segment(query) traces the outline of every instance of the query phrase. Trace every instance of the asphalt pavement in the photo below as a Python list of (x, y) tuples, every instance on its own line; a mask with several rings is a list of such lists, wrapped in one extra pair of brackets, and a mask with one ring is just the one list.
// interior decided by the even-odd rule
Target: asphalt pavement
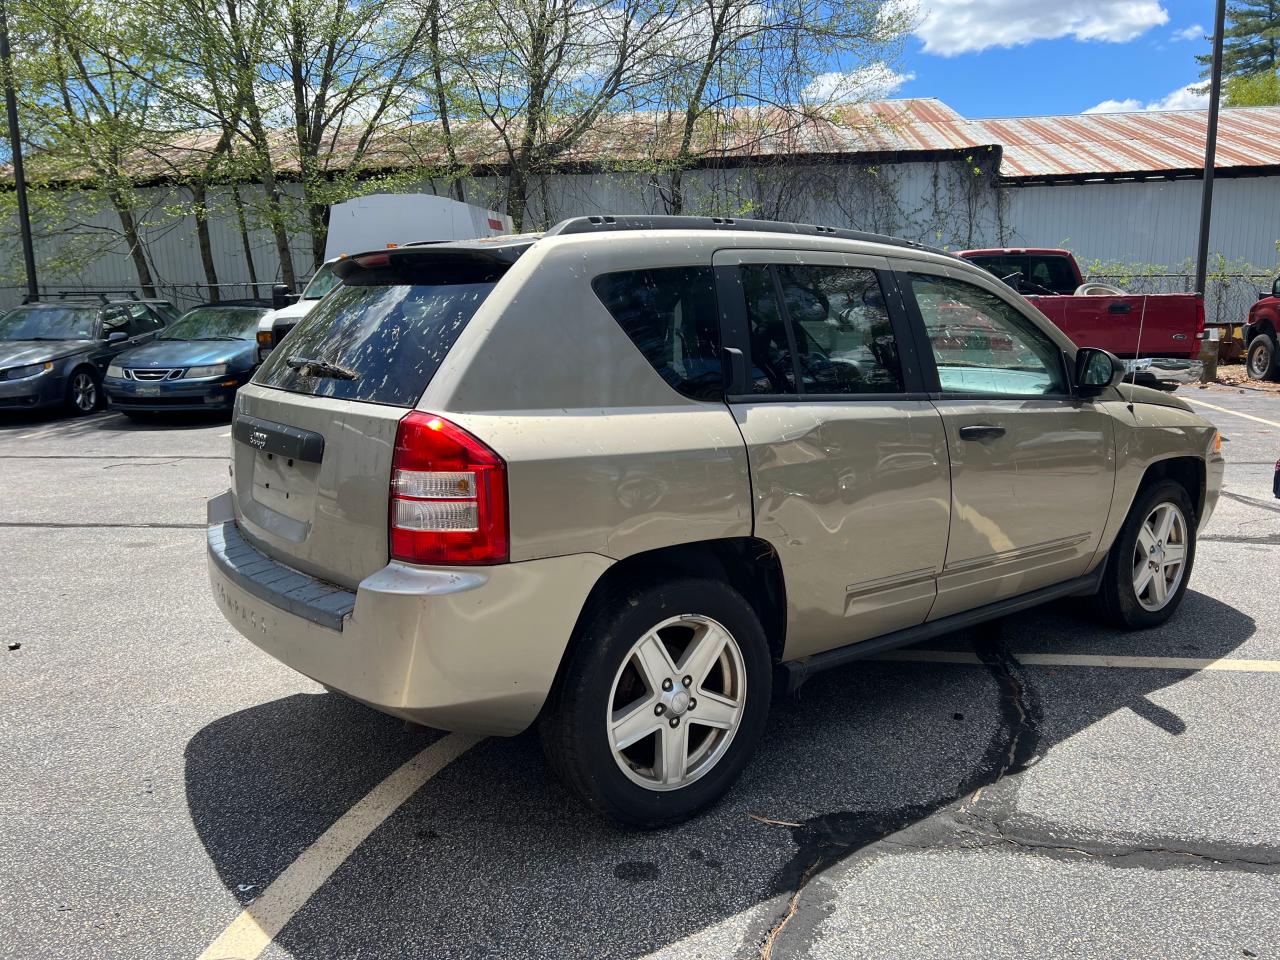
[[(724, 803), (689, 824), (648, 834), (619, 831), (589, 816), (548, 774), (535, 736), (483, 740), (426, 782), (329, 871), (260, 954), (272, 958), (543, 958), (1270, 957), (1280, 956), (1280, 563), (1280, 506), (1270, 488), (1280, 444), (1280, 398), (1246, 391), (1181, 390), (1224, 433), (1226, 493), (1201, 542), (1185, 606), (1164, 629), (1130, 636), (1100, 625), (1074, 600), (927, 644), (930, 650), (974, 653), (970, 663), (874, 661), (819, 676), (774, 708), (763, 748)], [(6, 787), (0, 807), (0, 958), (249, 957), (223, 934), (291, 867), (314, 858), (357, 803), (443, 734), (405, 726), (322, 689), (255, 650), (224, 622), (209, 595), (204, 556), (204, 502), (227, 488), (227, 421), (132, 423), (106, 412), (86, 419), (0, 418), (0, 755)], [(1261, 661), (1255, 669), (1206, 670), (1055, 665), (1054, 654)]]

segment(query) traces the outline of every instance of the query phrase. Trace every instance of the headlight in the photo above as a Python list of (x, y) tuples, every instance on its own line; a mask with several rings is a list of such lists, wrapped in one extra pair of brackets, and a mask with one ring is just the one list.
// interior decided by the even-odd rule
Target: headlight
[(219, 377), (227, 373), (227, 364), (214, 364), (216, 365), (196, 366), (188, 368), (184, 376), (187, 379)]
[(3, 372), (2, 378), (8, 380), (17, 380), (37, 376), (52, 370), (54, 366), (54, 362), (44, 362), (9, 369)]
[(108, 366), (106, 373), (108, 377), (123, 379), (124, 377), (124, 370), (120, 365), (112, 364)]

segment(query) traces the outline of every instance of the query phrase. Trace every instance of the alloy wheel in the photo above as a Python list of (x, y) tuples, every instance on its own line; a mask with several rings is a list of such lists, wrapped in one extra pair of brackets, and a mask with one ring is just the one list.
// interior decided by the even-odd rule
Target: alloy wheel
[(629, 779), (648, 790), (667, 791), (685, 787), (711, 770), (726, 752), (743, 719), (746, 693), (746, 671), (740, 645), (726, 628), (708, 617), (687, 614), (668, 619), (651, 628), (629, 651), (613, 681), (606, 720), (609, 742), (615, 761)]
[(1146, 519), (1139, 531), (1133, 559), (1133, 586), (1137, 600), (1142, 607), (1153, 612), (1163, 609), (1177, 592), (1185, 572), (1188, 542), (1187, 521), (1181, 509), (1176, 505), (1166, 501), (1156, 505)]
[(73, 376), (72, 383), (72, 400), (77, 409), (83, 412), (91, 412), (97, 407), (97, 386), (93, 377), (86, 372), (81, 371)]

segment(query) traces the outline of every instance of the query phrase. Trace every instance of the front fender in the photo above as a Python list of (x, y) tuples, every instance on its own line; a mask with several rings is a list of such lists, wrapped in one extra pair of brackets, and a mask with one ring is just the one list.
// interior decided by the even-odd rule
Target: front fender
[(1204, 485), (1199, 502), (1198, 526), (1202, 529), (1212, 513), (1221, 490), (1224, 465), (1222, 455), (1214, 449), (1218, 429), (1188, 408), (1156, 403), (1108, 401), (1101, 405), (1115, 421), (1116, 453), (1116, 479), (1110, 511), (1099, 548), (1100, 554), (1109, 550), (1120, 530), (1150, 468), (1160, 462), (1180, 458), (1194, 459), (1203, 466)]

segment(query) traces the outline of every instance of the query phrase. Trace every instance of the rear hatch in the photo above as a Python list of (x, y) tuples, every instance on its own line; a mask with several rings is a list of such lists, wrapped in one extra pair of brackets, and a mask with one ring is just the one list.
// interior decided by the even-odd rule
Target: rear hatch
[(262, 552), (298, 570), (350, 588), (388, 563), (389, 488), (398, 423), (416, 404), (459, 334), (525, 246), (490, 249), (461, 244), (454, 247), (410, 248), (353, 257), (339, 268), (345, 282), (296, 326), (284, 348), (275, 350), (238, 396), (233, 431), (233, 482), (237, 521), (244, 535)]

